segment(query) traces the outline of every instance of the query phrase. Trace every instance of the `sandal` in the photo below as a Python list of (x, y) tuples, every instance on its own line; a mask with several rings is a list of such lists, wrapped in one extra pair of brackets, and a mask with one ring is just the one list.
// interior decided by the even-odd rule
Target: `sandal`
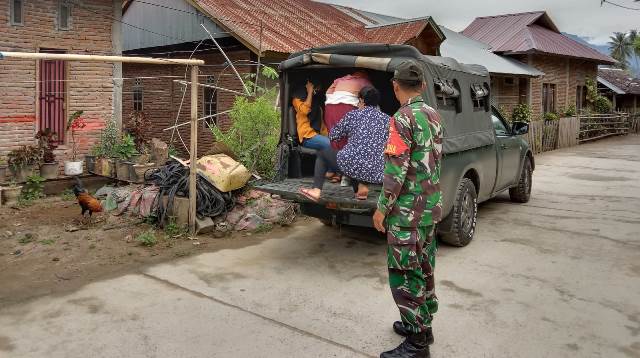
[(301, 188), (299, 190), (299, 194), (303, 195), (304, 197), (313, 202), (317, 203), (320, 201), (320, 197), (316, 197), (310, 194), (309, 191), (311, 189)]

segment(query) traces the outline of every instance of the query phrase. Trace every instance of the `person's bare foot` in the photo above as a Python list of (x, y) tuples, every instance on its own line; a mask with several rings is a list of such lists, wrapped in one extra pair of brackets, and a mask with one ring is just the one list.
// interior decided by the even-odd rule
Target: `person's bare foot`
[(361, 200), (366, 200), (368, 197), (369, 190), (367, 185), (360, 183), (358, 183), (358, 190), (356, 194), (356, 199)]
[(319, 201), (321, 196), (321, 189), (315, 188), (307, 189), (309, 188), (301, 188), (299, 191), (302, 195), (311, 200), (315, 202)]

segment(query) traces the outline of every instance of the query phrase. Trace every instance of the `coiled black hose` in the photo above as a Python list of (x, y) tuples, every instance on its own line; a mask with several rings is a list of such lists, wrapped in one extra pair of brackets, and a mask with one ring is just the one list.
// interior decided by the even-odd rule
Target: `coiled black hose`
[[(167, 217), (172, 216), (171, 207), (172, 209), (175, 196), (182, 197), (189, 197), (189, 168), (172, 159), (167, 162), (166, 165), (160, 168), (145, 172), (145, 182), (156, 184), (159, 188), (158, 202), (156, 204), (158, 208), (158, 219), (161, 226), (165, 224)], [(235, 199), (232, 193), (222, 193), (203, 177), (197, 174), (196, 212), (199, 217), (215, 217), (225, 214), (233, 208), (235, 204)], [(165, 208), (162, 199), (166, 195), (169, 197)]]

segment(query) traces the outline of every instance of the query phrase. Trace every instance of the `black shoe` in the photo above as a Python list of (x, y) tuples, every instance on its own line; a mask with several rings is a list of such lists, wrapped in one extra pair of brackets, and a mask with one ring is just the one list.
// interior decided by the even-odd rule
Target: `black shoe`
[[(393, 325), (393, 328), (394, 332), (401, 336), (406, 337), (410, 334), (412, 333), (406, 329), (401, 321), (395, 321)], [(434, 343), (434, 338), (431, 327), (430, 327), (425, 331), (426, 335), (426, 340), (428, 345), (430, 345)]]
[(430, 358), (430, 354), (429, 347), (426, 341), (426, 334), (424, 333), (413, 334), (409, 335), (398, 347), (393, 350), (385, 352), (380, 355), (380, 358)]

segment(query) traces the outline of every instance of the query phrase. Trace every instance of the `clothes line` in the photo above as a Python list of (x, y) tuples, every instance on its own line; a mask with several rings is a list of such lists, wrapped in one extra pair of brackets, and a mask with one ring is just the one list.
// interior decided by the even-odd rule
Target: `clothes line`
[[(221, 115), (227, 114), (231, 112), (232, 111), (229, 110), (221, 112), (215, 114), (199, 118), (196, 120), (199, 121), (209, 119), (217, 117)], [(190, 124), (190, 122), (185, 122), (180, 124), (179, 124), (163, 129), (163, 131), (166, 131), (176, 129), (176, 128)]]
[(95, 62), (128, 63), (149, 64), (172, 65), (178, 64), (181, 65), (203, 65), (205, 61), (196, 59), (166, 59), (142, 57), (113, 56), (95, 55), (67, 54), (44, 53), (40, 52), (36, 53), (24, 52), (14, 52), (0, 51), (0, 59), (9, 58), (13, 58), (39, 60), (61, 60), (72, 61)]
[[(211, 88), (221, 91), (223, 91), (233, 93), (242, 96), (250, 96), (251, 94), (244, 93), (237, 91), (217, 86), (213, 85), (197, 83), (197, 86)], [(191, 82), (187, 81), (179, 80), (174, 80), (174, 82), (176, 82), (186, 86), (191, 85)]]

